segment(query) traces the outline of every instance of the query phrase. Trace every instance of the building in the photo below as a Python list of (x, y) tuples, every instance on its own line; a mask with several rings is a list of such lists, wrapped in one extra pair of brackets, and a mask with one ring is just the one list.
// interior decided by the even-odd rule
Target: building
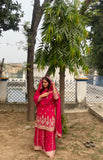
[(17, 77), (17, 75), (18, 71), (22, 71), (23, 67), (22, 63), (6, 63), (5, 65), (4, 63), (4, 68), (3, 77), (7, 77), (8, 75), (9, 79), (11, 77), (15, 77), (13, 78)]

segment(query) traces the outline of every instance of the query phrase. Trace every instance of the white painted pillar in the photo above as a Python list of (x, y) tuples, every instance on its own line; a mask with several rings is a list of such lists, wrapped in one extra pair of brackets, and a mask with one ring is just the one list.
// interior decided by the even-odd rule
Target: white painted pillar
[(26, 80), (26, 71), (23, 71), (23, 80)]
[(77, 78), (75, 79), (76, 81), (76, 92), (77, 96), (76, 97), (76, 101), (79, 103), (85, 103), (86, 102), (86, 98), (87, 86), (87, 82), (88, 78)]
[(0, 102), (6, 102), (7, 94), (7, 81), (0, 81)]

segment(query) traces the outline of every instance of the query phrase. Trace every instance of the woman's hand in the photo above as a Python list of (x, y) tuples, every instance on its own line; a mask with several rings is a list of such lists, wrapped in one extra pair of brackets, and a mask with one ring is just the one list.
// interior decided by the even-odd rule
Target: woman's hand
[(40, 95), (41, 98), (46, 97), (49, 95), (49, 92), (45, 92), (47, 93), (43, 93), (42, 95)]

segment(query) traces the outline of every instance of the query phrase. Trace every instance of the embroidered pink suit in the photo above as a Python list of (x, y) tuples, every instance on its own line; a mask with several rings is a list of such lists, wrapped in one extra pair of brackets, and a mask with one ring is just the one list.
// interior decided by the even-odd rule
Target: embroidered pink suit
[[(37, 108), (37, 113), (35, 125), (35, 131), (34, 142), (34, 146), (35, 150), (41, 150), (45, 151), (48, 156), (53, 156), (55, 153), (56, 148), (55, 141), (55, 134), (59, 137), (61, 137), (62, 132), (61, 117), (61, 113), (60, 98), (59, 94), (56, 92), (55, 94), (53, 91), (53, 86), (50, 87), (49, 91), (46, 88), (41, 94), (42, 94), (46, 92), (49, 92), (49, 93), (48, 97), (44, 97), (38, 102), (39, 97), (40, 95), (40, 90), (42, 86), (42, 80), (41, 80), (38, 88), (34, 96), (34, 100), (36, 104)], [(55, 113), (56, 110), (56, 115)]]

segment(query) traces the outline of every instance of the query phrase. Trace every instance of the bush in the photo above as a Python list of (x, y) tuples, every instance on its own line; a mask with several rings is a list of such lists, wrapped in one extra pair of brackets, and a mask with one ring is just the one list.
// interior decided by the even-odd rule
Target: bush
[(62, 115), (62, 130), (63, 134), (67, 134), (68, 132), (68, 117), (66, 115)]

